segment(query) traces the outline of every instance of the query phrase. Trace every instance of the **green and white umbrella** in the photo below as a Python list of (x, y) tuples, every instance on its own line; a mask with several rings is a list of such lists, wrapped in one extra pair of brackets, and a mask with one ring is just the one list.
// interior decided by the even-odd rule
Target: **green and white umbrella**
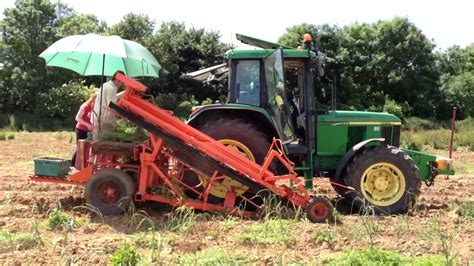
[(47, 66), (59, 67), (71, 70), (85, 76), (112, 76), (116, 71), (121, 70), (128, 76), (133, 77), (158, 77), (161, 66), (152, 54), (144, 47), (140, 44), (129, 40), (125, 40), (117, 36), (103, 36), (95, 34), (88, 34), (86, 35), (75, 35), (66, 37), (59, 40), (54, 43), (39, 55), (41, 57), (45, 59)]
[[(161, 67), (155, 57), (144, 47), (140, 44), (129, 40), (125, 40), (117, 36), (103, 36), (95, 34), (89, 34), (85, 35), (75, 35), (66, 37), (59, 40), (54, 43), (39, 55), (41, 57), (45, 59), (47, 66), (58, 67), (71, 70), (83, 76), (102, 76), (102, 83), (105, 76), (112, 76), (116, 71), (120, 70), (130, 77), (159, 77), (159, 71)], [(99, 114), (99, 121), (101, 120), (101, 108)], [(101, 85), (100, 94), (102, 96), (103, 92)], [(100, 104), (102, 107), (102, 97), (100, 98)], [(99, 123), (99, 135), (100, 133), (100, 121)]]

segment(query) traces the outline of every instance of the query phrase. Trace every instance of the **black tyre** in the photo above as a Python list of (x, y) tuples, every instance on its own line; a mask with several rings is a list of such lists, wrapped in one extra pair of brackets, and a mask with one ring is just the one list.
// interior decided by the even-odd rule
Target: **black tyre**
[(128, 208), (130, 202), (133, 198), (135, 191), (135, 185), (132, 180), (131, 177), (124, 172), (118, 169), (106, 168), (98, 171), (92, 176), (85, 189), (85, 197), (86, 203), (94, 206), (104, 214), (115, 214), (120, 213)]
[(328, 199), (321, 197), (316, 196), (318, 197), (313, 197), (305, 209), (306, 215), (309, 221), (313, 222), (314, 223), (323, 223), (330, 222), (334, 220), (334, 211), (333, 207), (331, 203)]
[[(259, 130), (255, 126), (240, 119), (222, 118), (221, 119), (210, 121), (197, 128), (202, 132), (219, 141), (225, 145), (234, 149), (259, 164), (262, 164), (268, 151), (270, 144), (265, 136), (265, 134)], [(225, 179), (223, 182), (236, 188), (239, 196), (241, 195), (249, 199), (254, 198), (256, 192), (249, 191), (249, 188), (233, 180), (229, 180)], [(193, 173), (188, 173), (182, 178), (186, 183), (196, 188), (197, 187), (202, 186), (200, 192), (207, 185), (206, 180)], [(225, 198), (225, 188), (216, 187), (216, 189), (211, 190), (208, 201), (212, 203), (222, 203)], [(241, 202), (236, 203), (241, 205)], [(256, 201), (261, 201), (257, 199)]]
[(380, 145), (374, 148), (367, 148), (361, 153), (356, 155), (348, 167), (344, 181), (357, 190), (345, 194), (355, 207), (371, 206), (376, 213), (397, 214), (402, 213), (406, 213), (416, 200), (420, 192), (421, 185), (421, 181), (418, 168), (410, 157), (397, 147), (384, 145)]

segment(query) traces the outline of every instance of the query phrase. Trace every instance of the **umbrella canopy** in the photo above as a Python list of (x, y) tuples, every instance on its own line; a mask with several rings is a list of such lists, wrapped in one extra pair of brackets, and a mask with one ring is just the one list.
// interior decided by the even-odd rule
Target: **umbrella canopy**
[(159, 70), (161, 67), (153, 55), (144, 47), (140, 44), (129, 40), (125, 40), (117, 36), (103, 36), (95, 34), (89, 34), (85, 35), (75, 35), (66, 37), (59, 40), (54, 43), (39, 55), (46, 60), (46, 65), (51, 66), (69, 69), (85, 76), (98, 75), (112, 76), (118, 70), (122, 70), (127, 76), (134, 77), (158, 77)]

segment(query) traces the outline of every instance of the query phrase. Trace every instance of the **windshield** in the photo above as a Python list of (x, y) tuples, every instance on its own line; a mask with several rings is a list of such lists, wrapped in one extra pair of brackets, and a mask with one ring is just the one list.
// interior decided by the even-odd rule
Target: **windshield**
[(236, 88), (236, 98), (238, 103), (254, 105), (255, 106), (260, 106), (260, 60), (242, 60), (237, 63), (236, 70), (236, 76), (235, 80)]
[(265, 58), (264, 62), (265, 68), (265, 77), (268, 101), (270, 108), (270, 112), (272, 112), (277, 127), (281, 134), (283, 142), (289, 139), (293, 139), (294, 133), (290, 119), (289, 104), (285, 92), (284, 78), (283, 61), (283, 54), (282, 49), (277, 49)]

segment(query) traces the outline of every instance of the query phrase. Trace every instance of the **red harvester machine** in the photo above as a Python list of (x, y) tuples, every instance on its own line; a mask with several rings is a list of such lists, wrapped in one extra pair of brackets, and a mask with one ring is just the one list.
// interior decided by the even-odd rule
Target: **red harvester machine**
[[(241, 215), (250, 214), (259, 209), (263, 203), (262, 198), (272, 193), (294, 206), (299, 206), (305, 209), (308, 219), (313, 222), (324, 222), (332, 218), (333, 208), (330, 202), (322, 197), (313, 196), (304, 188), (303, 180), (299, 178), (293, 168), (293, 163), (289, 161), (279, 140), (274, 140), (263, 164), (259, 165), (232, 149), (224, 145), (176, 118), (168, 111), (161, 109), (145, 99), (147, 87), (120, 74), (117, 78), (126, 84), (126, 91), (117, 104), (111, 103), (109, 107), (122, 117), (149, 131), (149, 138), (146, 142), (133, 145), (133, 163), (121, 163), (117, 158), (113, 159), (114, 151), (93, 155), (86, 166), (77, 173), (69, 175), (65, 179), (47, 176), (30, 176), (35, 181), (85, 185), (86, 202), (96, 207), (103, 213), (117, 213), (123, 210), (132, 199), (137, 202), (153, 201), (176, 206), (183, 205), (205, 211), (228, 212)], [(218, 200), (209, 193), (216, 185), (226, 193), (225, 199)], [(249, 188), (243, 195), (234, 187), (227, 184), (234, 180)], [(274, 170), (276, 163), (287, 169), (285, 174), (276, 174)], [(198, 175), (202, 181), (198, 184), (189, 181), (187, 175)], [(86, 149), (84, 153), (90, 153)]]

